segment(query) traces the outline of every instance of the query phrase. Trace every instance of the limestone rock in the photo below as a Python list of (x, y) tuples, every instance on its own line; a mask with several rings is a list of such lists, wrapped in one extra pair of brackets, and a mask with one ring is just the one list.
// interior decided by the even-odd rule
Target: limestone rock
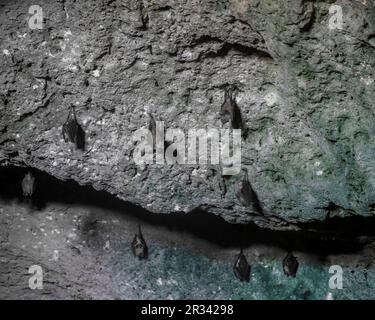
[[(123, 200), (138, 204), (150, 211), (159, 213), (186, 212), (199, 208), (216, 214), (233, 223), (255, 222), (260, 226), (277, 229), (297, 229), (300, 223), (322, 221), (335, 216), (370, 216), (375, 214), (375, 113), (374, 109), (375, 31), (375, 1), (336, 1), (342, 9), (342, 28), (330, 28), (332, 1), (270, 0), (151, 1), (139, 0), (43, 0), (39, 1), (45, 20), (43, 29), (31, 29), (29, 8), (35, 3), (28, 0), (0, 1), (0, 164), (35, 167), (63, 180), (72, 179), (83, 185), (90, 185), (99, 190), (104, 190)], [(159, 165), (137, 166), (131, 157), (135, 147), (132, 138), (135, 131), (148, 125), (148, 113), (171, 128), (221, 128), (220, 108), (224, 100), (224, 86), (229, 84), (238, 87), (236, 99), (247, 134), (242, 143), (242, 165), (248, 170), (249, 180), (262, 206), (262, 215), (250, 211), (236, 200), (234, 188), (240, 176), (225, 177), (225, 196), (217, 184), (221, 180), (220, 171), (203, 166)], [(86, 137), (86, 149), (82, 151), (70, 149), (63, 140), (61, 129), (73, 104)]]

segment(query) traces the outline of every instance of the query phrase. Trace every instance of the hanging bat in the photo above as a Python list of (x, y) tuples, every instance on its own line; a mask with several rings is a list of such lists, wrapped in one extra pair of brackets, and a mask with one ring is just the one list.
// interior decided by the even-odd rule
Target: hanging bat
[(239, 181), (236, 187), (235, 194), (237, 198), (242, 205), (246, 207), (251, 207), (256, 211), (260, 213), (262, 213), (262, 209), (257, 195), (253, 189), (248, 179), (248, 174), (246, 169), (245, 171), (245, 176), (241, 179), (243, 180)]
[(233, 129), (241, 129), (242, 127), (242, 119), (240, 110), (236, 103), (235, 99), (233, 98), (233, 94), (234, 88), (231, 86), (225, 89), (224, 101), (221, 107), (220, 113), (222, 124), (226, 123), (230, 120), (232, 130)]
[(146, 243), (143, 237), (141, 230), (141, 226), (139, 224), (138, 229), (139, 227), (138, 232), (135, 236), (133, 240), (131, 245), (134, 256), (138, 258), (140, 260), (147, 259), (148, 257), (148, 248)]
[(28, 172), (23, 179), (21, 183), (22, 187), (23, 195), (25, 197), (30, 197), (34, 194), (36, 186), (35, 179), (31, 172)]
[(81, 126), (80, 125), (77, 120), (76, 115), (74, 108), (75, 107), (71, 107), (71, 108), (66, 121), (63, 125), (62, 127), (62, 131), (63, 137), (65, 142), (69, 142), (73, 144), (74, 144), (77, 149), (84, 150), (85, 148), (85, 133)]
[(233, 268), (234, 273), (237, 278), (242, 282), (248, 282), (250, 281), (251, 269), (250, 265), (249, 265), (245, 256), (243, 253), (242, 247), (241, 250), (235, 261)]
[(296, 257), (295, 258), (291, 252), (289, 252), (285, 258), (283, 260), (283, 270), (285, 275), (293, 277), (296, 277), (297, 272), (299, 265), (299, 264)]

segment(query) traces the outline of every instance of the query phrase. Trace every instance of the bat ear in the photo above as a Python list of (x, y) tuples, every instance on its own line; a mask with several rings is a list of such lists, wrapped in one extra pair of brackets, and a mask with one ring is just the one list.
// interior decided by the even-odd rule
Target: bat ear
[(245, 180), (248, 181), (248, 170), (245, 166), (243, 169), (244, 175)]
[(69, 118), (72, 116), (76, 121), (76, 117), (75, 106), (73, 104), (70, 106)]
[(233, 89), (232, 85), (229, 85), (227, 89), (227, 95), (231, 98), (233, 93)]
[(71, 119), (73, 111), (72, 106), (70, 106), (67, 118), (65, 123), (66, 123)]

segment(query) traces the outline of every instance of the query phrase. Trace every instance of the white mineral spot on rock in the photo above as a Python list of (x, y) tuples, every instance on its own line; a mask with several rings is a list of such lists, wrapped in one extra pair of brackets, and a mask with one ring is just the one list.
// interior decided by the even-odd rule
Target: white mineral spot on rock
[(59, 257), (59, 251), (58, 250), (54, 250), (52, 259), (55, 261), (58, 261)]
[(67, 37), (72, 35), (72, 34), (71, 30), (68, 30), (64, 32), (64, 37)]
[(326, 300), (334, 300), (333, 296), (331, 292), (328, 292), (326, 296)]
[(182, 211), (185, 213), (189, 213), (192, 209), (191, 207), (185, 207), (181, 209), (183, 210)]
[(273, 267), (272, 270), (272, 275), (275, 275), (280, 276), (281, 274), (281, 273), (277, 268)]
[(199, 175), (199, 174), (197, 169), (194, 169), (191, 174), (191, 176), (195, 176)]
[(317, 171), (316, 174), (317, 176), (321, 176), (323, 173), (323, 171), (321, 170)]
[(373, 78), (369, 77), (365, 78), (361, 78), (362, 83), (363, 82), (368, 86), (372, 84), (373, 84), (374, 80)]
[[(65, 51), (66, 47), (66, 44), (63, 42), (61, 40), (59, 44), (62, 51)], [(65, 62), (69, 60), (69, 58), (63, 58), (64, 63)]]
[(187, 60), (188, 60), (192, 59), (194, 55), (193, 52), (189, 51), (191, 50), (186, 50), (182, 53), (181, 57)]
[(303, 79), (298, 79), (297, 82), (299, 88), (305, 89), (307, 88), (307, 84), (305, 80)]
[(264, 98), (266, 102), (266, 104), (270, 107), (274, 105), (275, 105), (278, 100), (278, 95), (276, 94), (277, 93), (271, 92), (267, 94)]
[(172, 279), (171, 279), (167, 281), (167, 284), (169, 285), (173, 284), (171, 285), (178, 285), (178, 282), (176, 280)]
[(74, 72), (78, 71), (78, 67), (74, 65), (69, 65), (68, 68), (69, 70)]
[(38, 85), (34, 85), (31, 87), (35, 90), (39, 88)]
[(100, 71), (98, 70), (94, 70), (93, 73), (94, 78), (95, 77), (99, 77), (100, 75)]
[(9, 50), (5, 49), (4, 48), (3, 53), (6, 55), (10, 55), (10, 54)]

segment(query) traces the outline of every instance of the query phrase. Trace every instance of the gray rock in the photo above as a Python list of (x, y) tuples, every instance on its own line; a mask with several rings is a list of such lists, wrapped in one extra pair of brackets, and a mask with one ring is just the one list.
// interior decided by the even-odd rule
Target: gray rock
[[(121, 199), (138, 204), (152, 212), (187, 212), (199, 208), (216, 214), (233, 223), (254, 222), (263, 227), (278, 229), (297, 229), (300, 223), (325, 220), (335, 216), (369, 216), (375, 214), (375, 150), (374, 131), (375, 1), (337, 1), (343, 10), (343, 28), (331, 30), (329, 26), (331, 1), (282, 0), (226, 1), (118, 1), (114, 0), (58, 1), (39, 1), (45, 16), (45, 24), (43, 30), (32, 30), (27, 23), (31, 16), (29, 9), (33, 1), (0, 1), (0, 164), (35, 167), (63, 180), (70, 179), (110, 193)], [(224, 100), (224, 86), (229, 84), (239, 88), (235, 97), (247, 133), (242, 143), (242, 166), (248, 169), (249, 180), (262, 206), (262, 215), (238, 203), (234, 190), (241, 176), (220, 177), (220, 170), (203, 166), (159, 165), (137, 166), (131, 157), (135, 147), (132, 138), (135, 130), (148, 126), (148, 112), (158, 121), (164, 121), (167, 127), (190, 128), (221, 128), (220, 108)], [(82, 151), (69, 148), (61, 135), (62, 126), (68, 115), (71, 104), (75, 106), (77, 118), (86, 135), (86, 149)]]

